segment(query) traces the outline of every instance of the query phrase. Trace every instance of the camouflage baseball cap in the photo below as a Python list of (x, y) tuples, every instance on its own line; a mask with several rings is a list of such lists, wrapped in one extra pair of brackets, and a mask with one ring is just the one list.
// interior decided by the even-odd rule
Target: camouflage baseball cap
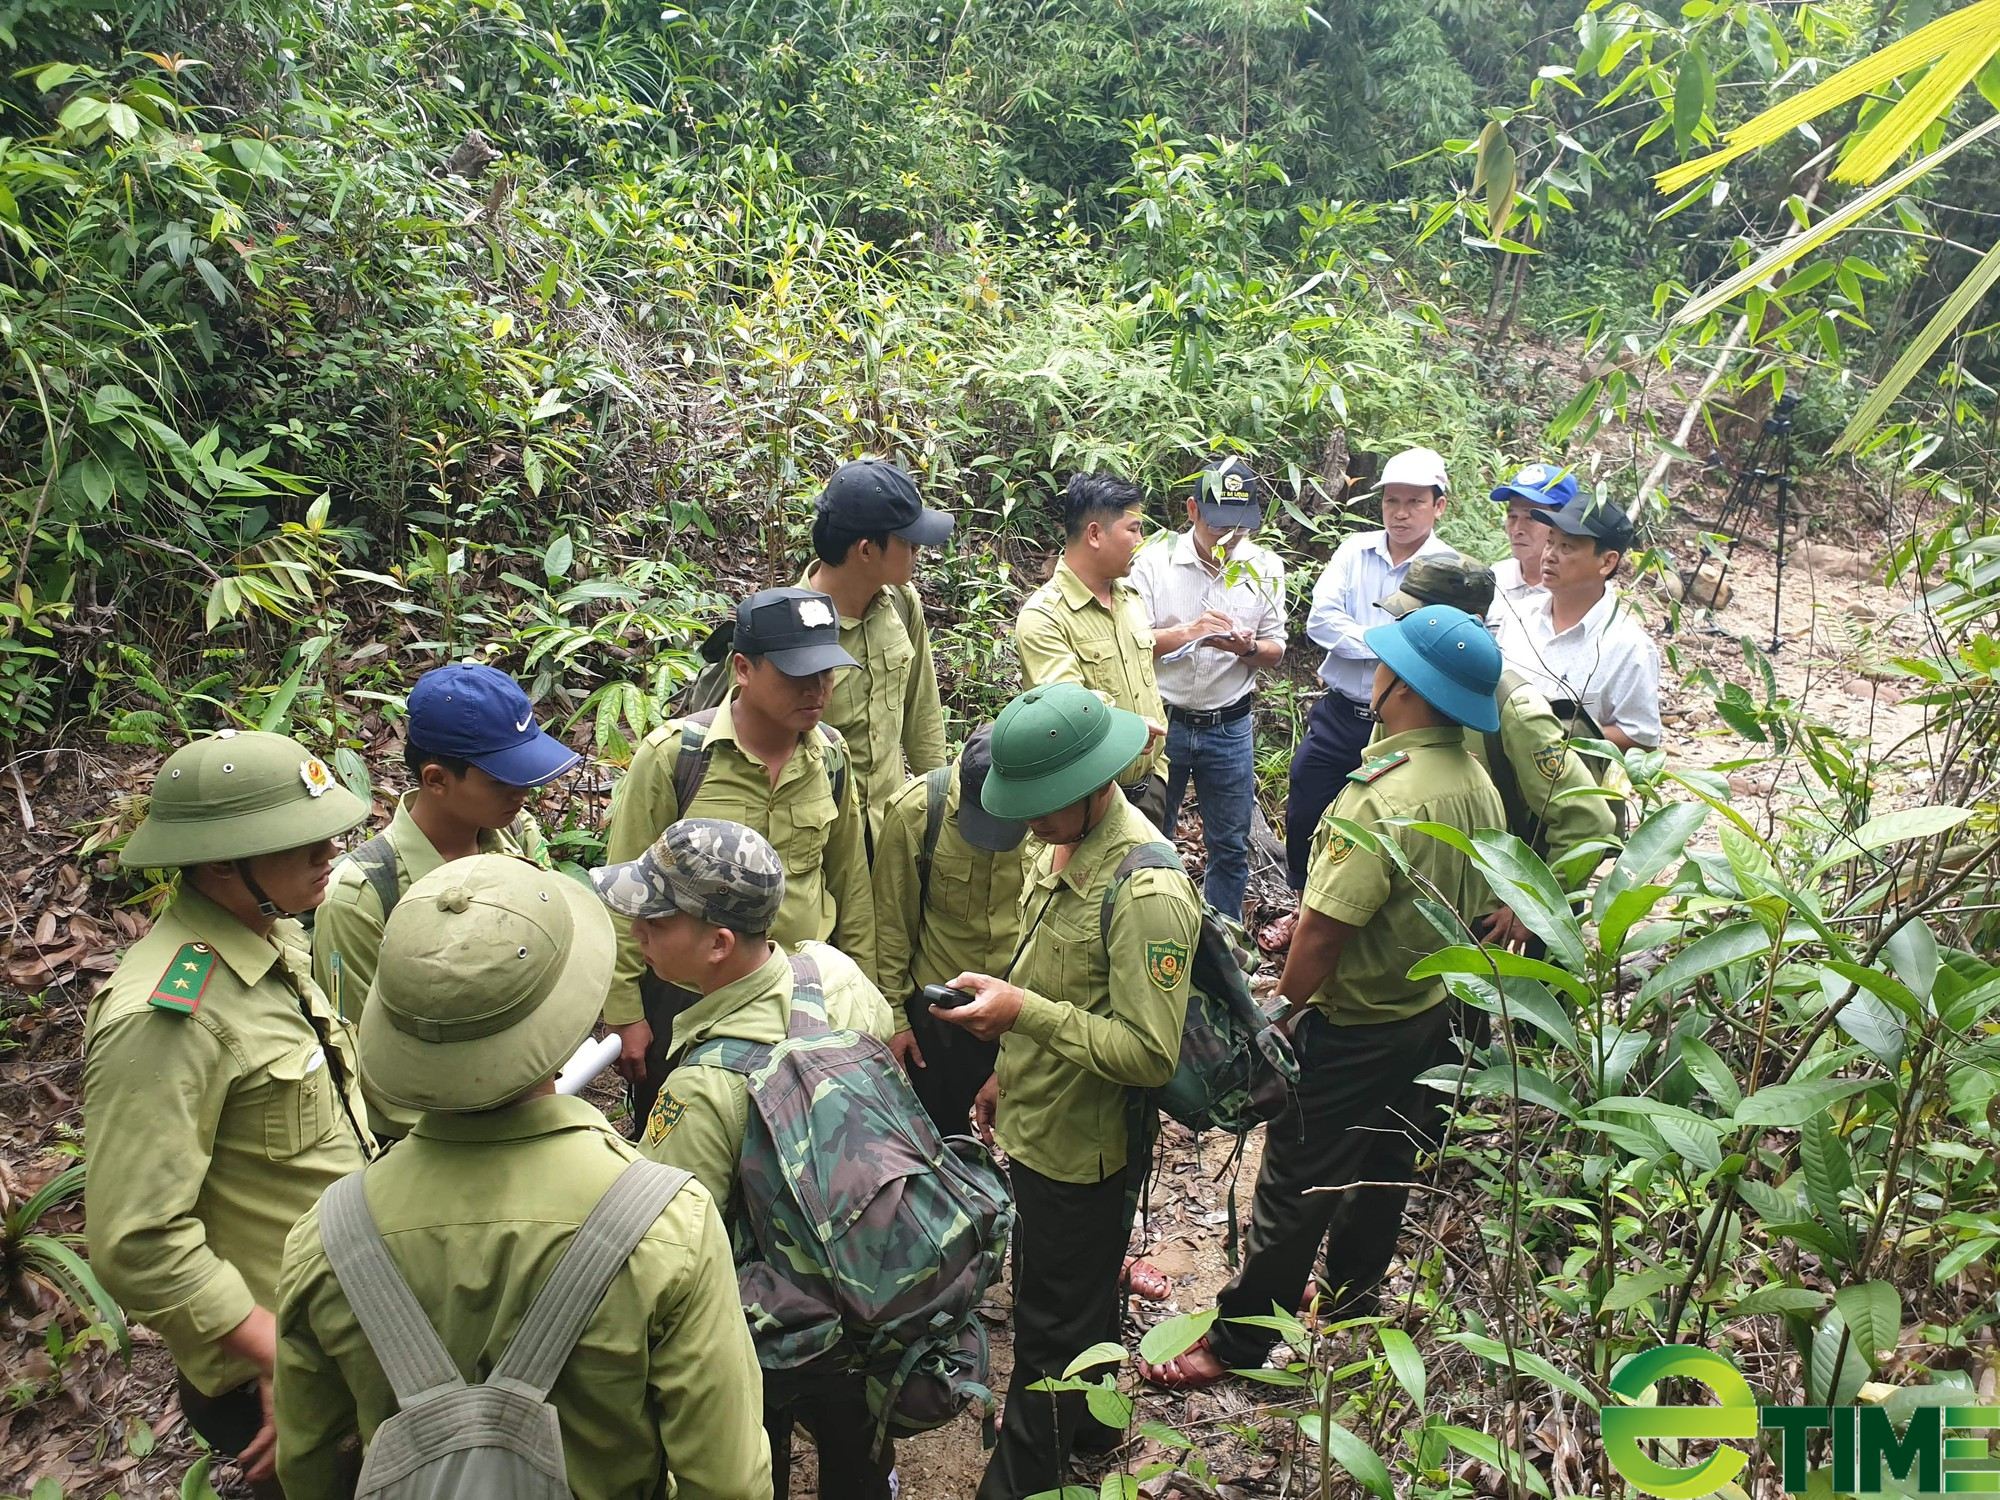
[(683, 819), (669, 826), (640, 858), (591, 871), (591, 878), (601, 900), (613, 912), (626, 917), (660, 917), (681, 913), (746, 934), (767, 933), (777, 917), (785, 892), (785, 871), (777, 852), (763, 836), (742, 824), (716, 819)]
[(1496, 588), (1493, 570), (1487, 565), (1459, 555), (1422, 555), (1412, 561), (1399, 589), (1378, 603), (1381, 610), (1398, 620), (1425, 605), (1446, 605), (1483, 619), (1492, 607)]

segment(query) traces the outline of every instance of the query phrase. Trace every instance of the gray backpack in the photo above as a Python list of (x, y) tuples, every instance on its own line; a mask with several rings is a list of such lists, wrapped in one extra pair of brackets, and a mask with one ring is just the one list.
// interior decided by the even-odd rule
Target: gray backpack
[(320, 1240), (337, 1280), (396, 1395), (399, 1410), (377, 1430), (365, 1453), (355, 1497), (362, 1500), (565, 1500), (570, 1496), (557, 1410), (545, 1398), (612, 1279), (691, 1174), (642, 1160), (630, 1163), (580, 1226), (484, 1384), (467, 1385), (389, 1255), (365, 1199), (361, 1170), (334, 1182), (320, 1202)]

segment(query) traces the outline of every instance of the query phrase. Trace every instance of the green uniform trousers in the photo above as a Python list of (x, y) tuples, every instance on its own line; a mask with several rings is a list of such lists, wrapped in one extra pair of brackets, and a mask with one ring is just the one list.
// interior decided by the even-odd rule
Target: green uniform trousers
[(1378, 1187), (1308, 1194), (1304, 1189), (1358, 1182), (1407, 1183), (1420, 1148), (1435, 1142), (1440, 1095), (1412, 1080), (1430, 1067), (1455, 1059), (1450, 1006), (1442, 1002), (1412, 1017), (1374, 1025), (1337, 1026), (1310, 1010), (1292, 1031), (1301, 1077), (1283, 1112), (1268, 1124), (1242, 1267), (1218, 1298), (1219, 1319), (1210, 1332), (1210, 1347), (1225, 1367), (1258, 1368), (1278, 1336), (1273, 1331), (1228, 1320), (1297, 1308), (1316, 1261), (1324, 1254), (1321, 1285), (1328, 1319), (1370, 1315), (1396, 1247), (1408, 1188)]
[(1069, 1454), (1078, 1447), (1103, 1451), (1120, 1436), (1090, 1416), (1084, 1394), (1031, 1391), (1027, 1387), (1044, 1378), (1060, 1378), (1071, 1360), (1095, 1343), (1119, 1339), (1122, 1302), (1118, 1283), (1133, 1216), (1127, 1180), (1145, 1172), (1148, 1162), (1141, 1152), (1124, 1168), (1094, 1185), (1070, 1183), (1043, 1176), (1015, 1161), (1008, 1168), (1017, 1214), (1010, 1248), (1015, 1360), (997, 1443), (977, 1493), (977, 1500), (1017, 1500), (1061, 1488)]

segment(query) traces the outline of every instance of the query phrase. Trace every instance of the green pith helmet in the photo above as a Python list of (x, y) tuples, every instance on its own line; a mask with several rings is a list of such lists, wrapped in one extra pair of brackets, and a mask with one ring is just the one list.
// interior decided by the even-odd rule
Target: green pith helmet
[(1014, 699), (996, 719), (991, 744), (992, 764), (980, 793), (981, 806), (996, 818), (1025, 820), (1042, 817), (1076, 803), (1114, 780), (1144, 748), (1148, 735), (1144, 718), (1110, 705), (1079, 683), (1059, 682), (1033, 688)]
[(323, 761), (290, 737), (265, 732), (224, 730), (211, 737), (188, 744), (170, 756), (155, 777), (147, 815), (127, 841), (120, 858), (127, 868), (168, 868), (244, 859), (312, 845), (349, 831), (367, 818), (368, 805), (337, 782)]
[(611, 918), (589, 886), (510, 855), (480, 854), (443, 864), (411, 885), (384, 925), (378, 968), (360, 1024), (360, 1072), (366, 1088), (392, 1105), (419, 1110), (474, 1112), (498, 1107), (551, 1077), (591, 1033), (609, 990), (617, 948)]

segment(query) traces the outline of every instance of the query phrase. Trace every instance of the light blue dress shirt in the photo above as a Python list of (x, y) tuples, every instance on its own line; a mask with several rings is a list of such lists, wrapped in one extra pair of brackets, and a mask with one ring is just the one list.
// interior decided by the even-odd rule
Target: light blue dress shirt
[(1418, 555), (1456, 555), (1455, 550), (1432, 533), (1409, 559), (1399, 565), (1390, 559), (1386, 532), (1377, 530), (1350, 536), (1341, 543), (1314, 587), (1306, 629), (1308, 638), (1328, 651), (1318, 673), (1329, 688), (1366, 707), (1371, 700), (1376, 657), (1363, 640), (1364, 630), (1392, 621), (1378, 603), (1400, 587), (1409, 565)]

